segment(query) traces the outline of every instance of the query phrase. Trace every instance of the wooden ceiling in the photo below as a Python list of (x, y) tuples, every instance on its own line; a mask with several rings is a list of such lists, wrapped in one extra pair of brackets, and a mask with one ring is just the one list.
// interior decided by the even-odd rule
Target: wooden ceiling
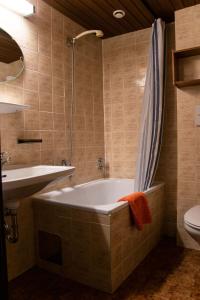
[[(43, 0), (47, 3), (87, 29), (102, 29), (106, 37), (113, 36), (145, 28), (150, 27), (154, 19), (160, 17), (167, 22), (170, 22), (174, 21), (174, 11), (197, 4), (200, 4), (200, 0)], [(123, 9), (127, 15), (122, 19), (115, 19), (112, 14), (115, 9)]]

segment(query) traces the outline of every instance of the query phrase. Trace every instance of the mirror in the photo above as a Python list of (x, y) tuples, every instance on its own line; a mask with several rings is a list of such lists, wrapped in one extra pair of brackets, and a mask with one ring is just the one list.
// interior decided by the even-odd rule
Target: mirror
[(0, 28), (0, 83), (9, 81), (14, 80), (18, 77), (20, 76), (24, 69), (24, 57), (22, 52), (19, 46), (13, 38), (6, 32)]

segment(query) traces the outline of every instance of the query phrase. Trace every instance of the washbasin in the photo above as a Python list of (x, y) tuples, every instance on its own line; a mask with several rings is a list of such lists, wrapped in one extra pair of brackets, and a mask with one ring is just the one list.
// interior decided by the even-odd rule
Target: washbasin
[(15, 206), (18, 206), (18, 200), (32, 195), (41, 190), (50, 183), (62, 177), (69, 176), (75, 171), (75, 167), (71, 166), (59, 166), (41, 165), (36, 166), (22, 168), (18, 168), (9, 170), (3, 170), (2, 174), (3, 194), (5, 203), (5, 207), (10, 208), (15, 208)]

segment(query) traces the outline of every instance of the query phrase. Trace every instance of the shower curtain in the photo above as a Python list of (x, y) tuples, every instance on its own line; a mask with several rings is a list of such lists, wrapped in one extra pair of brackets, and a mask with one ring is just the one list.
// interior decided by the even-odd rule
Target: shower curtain
[(150, 187), (154, 177), (159, 157), (162, 134), (163, 113), (164, 105), (164, 49), (165, 23), (160, 19), (153, 21), (152, 30), (150, 52), (145, 85), (141, 120), (139, 148), (136, 170), (134, 191), (142, 191), (146, 190)]

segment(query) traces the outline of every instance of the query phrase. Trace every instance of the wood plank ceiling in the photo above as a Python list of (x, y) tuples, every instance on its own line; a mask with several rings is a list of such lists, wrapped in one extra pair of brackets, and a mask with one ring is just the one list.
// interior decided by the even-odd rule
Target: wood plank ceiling
[[(150, 27), (154, 19), (160, 17), (167, 22), (171, 22), (174, 21), (174, 11), (180, 9), (197, 4), (200, 4), (200, 0), (43, 0), (47, 3), (87, 29), (102, 29), (106, 37), (113, 36), (145, 28)], [(113, 17), (113, 10), (121, 9), (125, 11), (126, 15), (123, 19), (117, 19)]]

